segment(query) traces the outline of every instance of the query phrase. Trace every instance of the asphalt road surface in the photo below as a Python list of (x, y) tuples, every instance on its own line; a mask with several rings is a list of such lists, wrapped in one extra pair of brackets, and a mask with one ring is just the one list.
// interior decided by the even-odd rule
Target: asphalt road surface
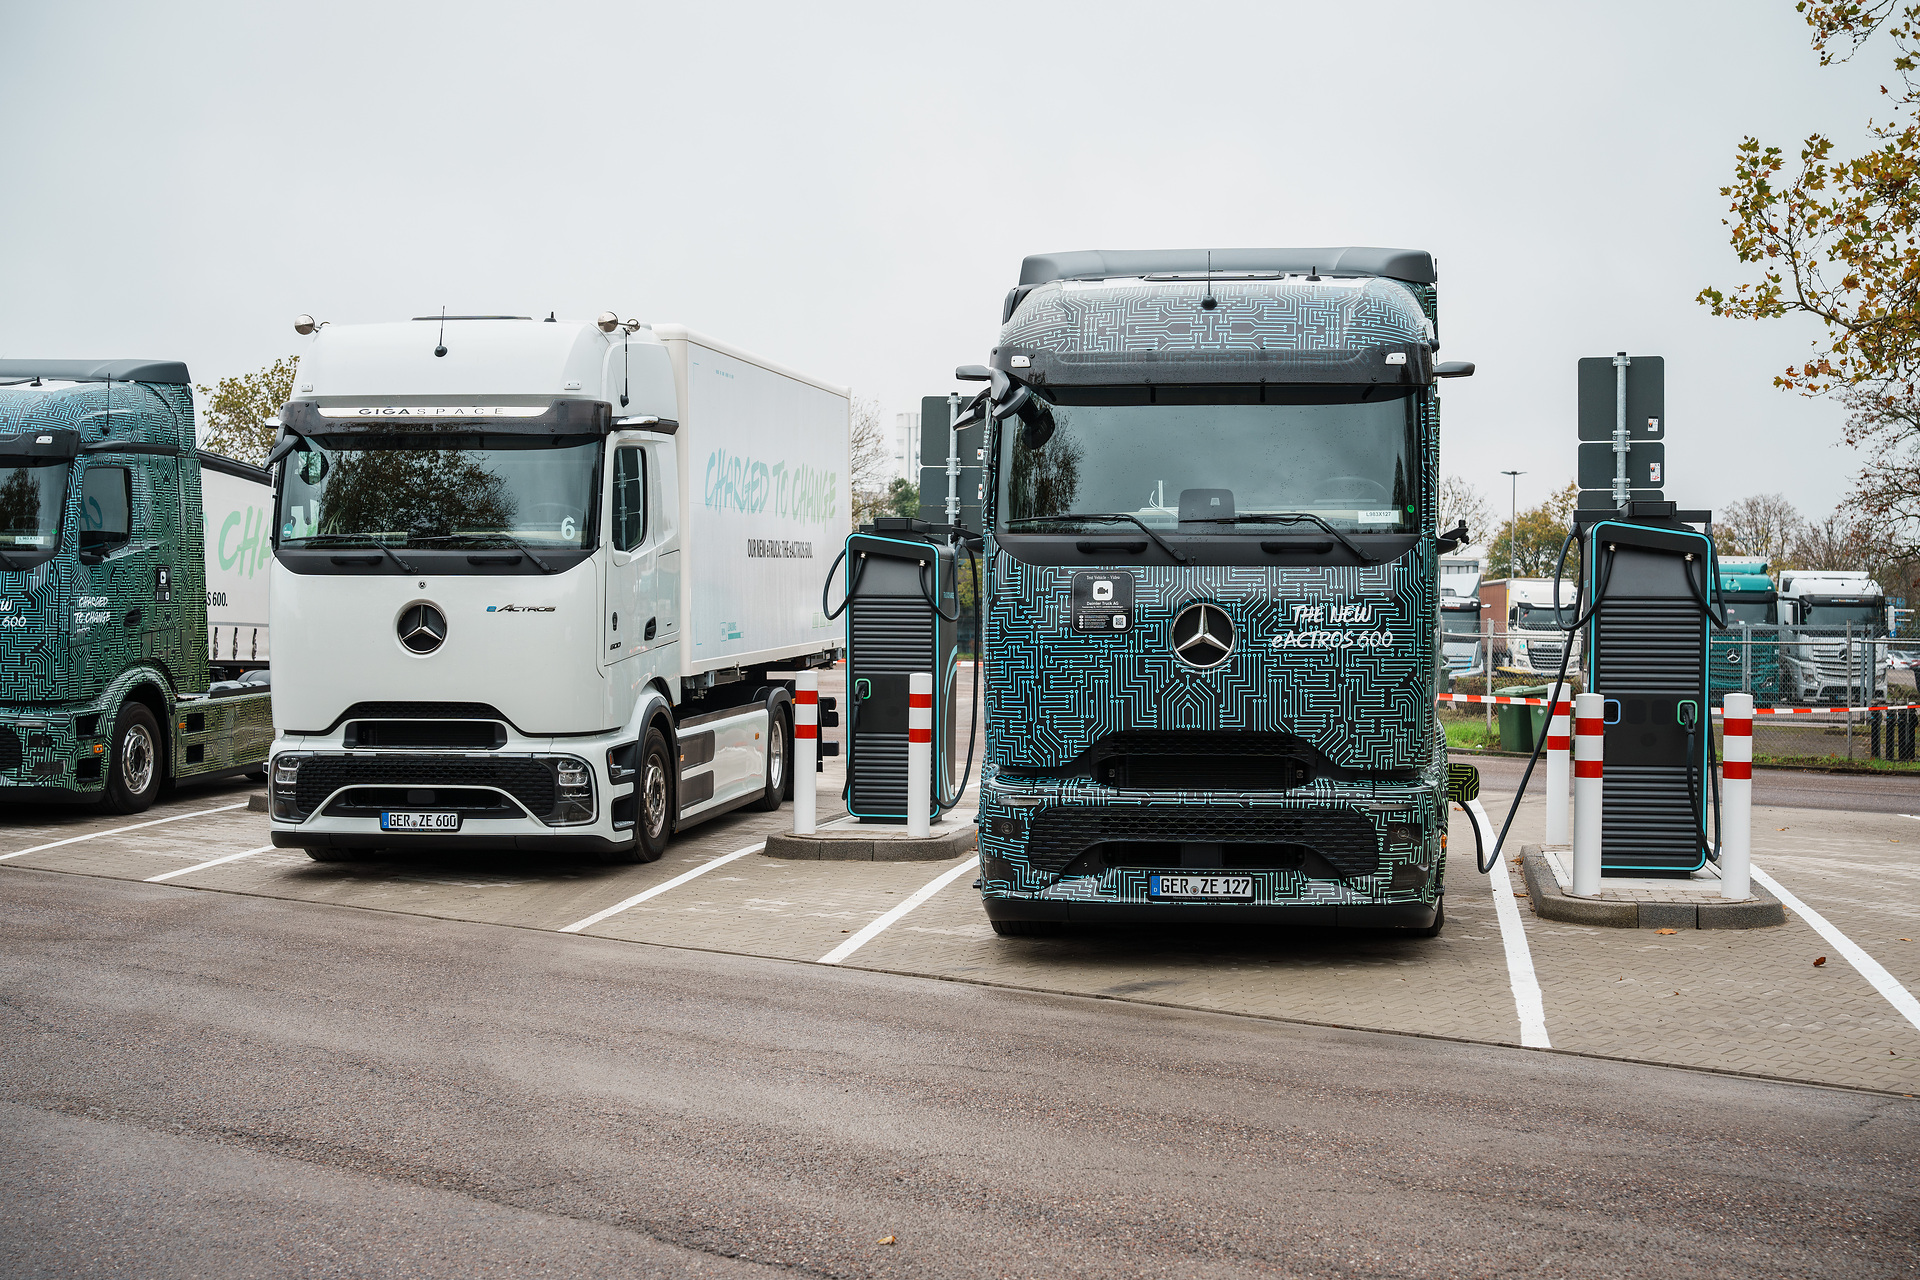
[(0, 1275), (731, 1276), (772, 1269), (825, 1276), (1911, 1275), (1919, 1257), (1920, 1199), (1910, 1173), (1920, 1142), (1920, 1101), (1621, 1063), (911, 978), (407, 915), (25, 870), (7, 876), (0, 929)]
[[(1880, 813), (1920, 813), (1920, 774), (1847, 774), (1781, 769), (1757, 768), (1753, 771), (1754, 805)], [(1476, 765), (1487, 791), (1510, 796), (1528, 763), (1523, 757), (1483, 756), (1456, 751), (1451, 759)], [(1544, 758), (1535, 768), (1528, 794), (1541, 794), (1546, 770)]]

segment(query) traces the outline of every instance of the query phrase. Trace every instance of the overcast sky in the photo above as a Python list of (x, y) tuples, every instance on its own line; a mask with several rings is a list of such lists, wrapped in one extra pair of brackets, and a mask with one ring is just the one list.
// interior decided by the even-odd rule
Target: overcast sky
[(1624, 349), (1668, 358), (1669, 496), (1700, 506), (1779, 489), (1813, 515), (1841, 501), (1857, 458), (1841, 445), (1839, 408), (1775, 391), (1770, 379), (1819, 336), (1809, 323), (1715, 321), (1693, 295), (1745, 279), (1720, 223), (1733, 148), (1746, 132), (1789, 149), (1815, 129), (1855, 152), (1890, 54), (1879, 40), (1848, 67), (1819, 69), (1791, 0), (1615, 0), (1607, 4), (1397, 3), (834, 5), (555, 3), (102, 4), (0, 0), (0, 356), (183, 358), (203, 382), (300, 350), (292, 317), (374, 322), (439, 310), (590, 317), (603, 310), (688, 325), (878, 400), (887, 416), (952, 388), (952, 366), (985, 358), (1023, 255), (1063, 249), (1377, 244), (1426, 248), (1439, 258), (1443, 358), (1475, 360), (1479, 374), (1445, 389), (1443, 463), (1507, 506), (1506, 468), (1519, 468), (1521, 506), (1573, 478), (1575, 359)]

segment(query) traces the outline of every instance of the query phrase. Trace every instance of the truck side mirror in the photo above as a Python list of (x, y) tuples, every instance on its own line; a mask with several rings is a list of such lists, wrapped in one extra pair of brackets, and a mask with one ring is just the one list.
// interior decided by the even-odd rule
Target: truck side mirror
[(955, 374), (956, 380), (982, 382), (991, 381), (994, 372), (989, 368), (981, 365), (963, 365), (956, 368)]
[(1433, 371), (1436, 378), (1449, 378), (1473, 376), (1476, 367), (1473, 362), (1459, 361), (1440, 363)]

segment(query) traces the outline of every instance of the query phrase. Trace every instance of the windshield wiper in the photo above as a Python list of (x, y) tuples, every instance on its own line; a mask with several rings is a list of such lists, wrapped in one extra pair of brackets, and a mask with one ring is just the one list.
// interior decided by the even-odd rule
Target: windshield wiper
[(559, 569), (544, 562), (522, 541), (503, 531), (493, 530), (476, 531), (433, 536), (411, 539), (415, 543), (444, 542), (462, 539), (496, 539), (504, 541), (524, 555), (545, 574), (558, 573)]
[(363, 535), (321, 534), (298, 539), (299, 543), (307, 545), (321, 544), (343, 546), (372, 546), (383, 552), (404, 572), (411, 574), (419, 572), (417, 568), (400, 557), (385, 543), (379, 539)]
[(1369, 556), (1348, 538), (1323, 518), (1311, 513), (1251, 513), (1243, 515), (1201, 518), (1197, 520), (1184, 520), (1180, 523), (1201, 523), (1224, 524), (1249, 523), (1273, 523), (1286, 524), (1309, 522), (1316, 524), (1337, 540), (1364, 563), (1379, 563), (1378, 558)]
[(1019, 517), (1008, 521), (1009, 527), (1020, 524), (1047, 523), (1067, 523), (1079, 521), (1094, 523), (1109, 523), (1124, 521), (1134, 524), (1174, 560), (1179, 563), (1188, 563), (1187, 558), (1168, 544), (1151, 528), (1134, 515), (1123, 513), (1097, 513), (1092, 514), (1054, 515)]

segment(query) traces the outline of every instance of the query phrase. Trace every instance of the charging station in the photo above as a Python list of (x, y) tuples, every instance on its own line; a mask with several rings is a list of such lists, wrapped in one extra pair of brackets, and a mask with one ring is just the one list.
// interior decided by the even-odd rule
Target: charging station
[(1620, 512), (1578, 511), (1582, 532), (1584, 595), (1592, 610), (1585, 639), (1587, 689), (1604, 699), (1605, 786), (1602, 802), (1602, 874), (1693, 873), (1705, 864), (1709, 847), (1704, 826), (1713, 771), (1707, 652), (1709, 613), (1717, 586), (1711, 538), (1688, 524), (1710, 522), (1710, 512), (1676, 511), (1672, 502), (1633, 500)]
[(873, 821), (904, 822), (908, 820), (909, 680), (914, 673), (928, 673), (933, 677), (931, 819), (950, 803), (955, 747), (956, 648), (959, 614), (956, 547), (942, 536), (947, 530), (918, 520), (882, 517), (849, 536), (843, 554), (844, 609), (848, 612), (846, 685), (847, 803), (850, 815)]

